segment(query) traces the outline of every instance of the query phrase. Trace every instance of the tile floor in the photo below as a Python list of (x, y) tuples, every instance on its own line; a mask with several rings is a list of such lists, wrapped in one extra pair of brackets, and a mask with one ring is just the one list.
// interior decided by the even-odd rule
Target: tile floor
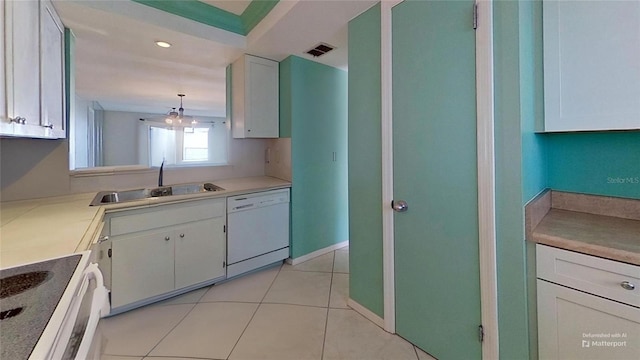
[(425, 360), (433, 358), (400, 337), (387, 333), (347, 306), (348, 290), (348, 248), (343, 248), (297, 265), (279, 265), (217, 285), (197, 290), (165, 301), (101, 320), (99, 327), (103, 337), (102, 360), (239, 359), (359, 359)]

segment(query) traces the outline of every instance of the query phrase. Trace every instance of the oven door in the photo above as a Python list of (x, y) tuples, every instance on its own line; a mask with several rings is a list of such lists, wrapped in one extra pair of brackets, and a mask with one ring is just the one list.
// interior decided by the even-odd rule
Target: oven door
[(97, 327), (100, 318), (108, 315), (109, 311), (108, 293), (104, 285), (103, 277), (96, 264), (92, 263), (84, 271), (83, 278), (64, 320), (51, 354), (51, 359), (91, 359), (100, 354), (93, 340)]

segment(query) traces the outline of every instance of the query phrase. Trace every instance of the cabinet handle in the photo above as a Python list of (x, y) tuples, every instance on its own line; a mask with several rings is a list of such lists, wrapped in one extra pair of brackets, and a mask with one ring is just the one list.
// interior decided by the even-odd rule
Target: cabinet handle
[(53, 130), (54, 126), (53, 124), (49, 124), (47, 125), (41, 125), (41, 127), (48, 128)]
[(165, 236), (164, 240), (165, 239), (167, 241), (171, 240), (170, 239), (170, 237), (169, 236)]
[(10, 122), (10, 123), (14, 123), (23, 125), (26, 124), (26, 118), (18, 116), (14, 118), (9, 118)]
[(185, 233), (184, 235), (183, 233), (179, 235), (181, 237), (179, 238), (184, 238), (185, 237)]
[(635, 285), (634, 284), (629, 282), (630, 281), (624, 281), (620, 283), (620, 285), (623, 289), (628, 290), (633, 290), (635, 289)]
[(100, 236), (98, 240), (98, 243), (101, 243), (109, 240), (109, 236), (105, 236), (107, 235), (103, 236)]

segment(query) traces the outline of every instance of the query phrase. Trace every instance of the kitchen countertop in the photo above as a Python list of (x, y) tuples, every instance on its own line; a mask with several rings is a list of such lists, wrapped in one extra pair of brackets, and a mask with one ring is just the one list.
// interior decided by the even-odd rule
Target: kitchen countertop
[(547, 245), (635, 265), (640, 265), (640, 220), (635, 216), (640, 205), (640, 201), (629, 199), (623, 199), (552, 191), (548, 191), (527, 205), (526, 210), (527, 240)]
[[(200, 198), (217, 198), (268, 190), (290, 187), (291, 183), (281, 179), (264, 176), (259, 177), (251, 177), (209, 181), (202, 181), (212, 183), (224, 189), (220, 191), (195, 193), (194, 194), (176, 195), (143, 199), (132, 201), (105, 205), (101, 206), (108, 212), (134, 208), (154, 206), (167, 203), (172, 203), (184, 201), (188, 201)], [(95, 196), (95, 192), (91, 195)]]
[(105, 212), (117, 211), (132, 208), (139, 208), (203, 198), (211, 198), (224, 197), (253, 192), (290, 187), (291, 182), (271, 177), (262, 176), (210, 181), (226, 190), (221, 191), (153, 198), (101, 206), (88, 206), (97, 193), (91, 193), (0, 203), (0, 269), (87, 250), (100, 232)]
[(539, 243), (610, 259), (624, 262), (640, 266), (640, 221), (557, 209), (551, 209), (534, 230), (532, 240)]

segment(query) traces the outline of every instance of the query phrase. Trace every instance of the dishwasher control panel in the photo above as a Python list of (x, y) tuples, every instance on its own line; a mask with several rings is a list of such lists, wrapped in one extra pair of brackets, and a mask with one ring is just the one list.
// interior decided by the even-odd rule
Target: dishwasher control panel
[(289, 189), (280, 189), (276, 190), (266, 191), (242, 195), (227, 198), (227, 212), (230, 213), (247, 210), (284, 203), (290, 202)]

